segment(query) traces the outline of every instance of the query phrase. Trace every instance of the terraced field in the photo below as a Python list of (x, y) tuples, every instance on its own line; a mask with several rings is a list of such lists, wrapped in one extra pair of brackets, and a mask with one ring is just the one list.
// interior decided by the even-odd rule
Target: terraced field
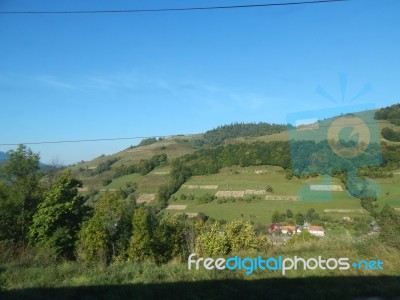
[[(255, 223), (264, 224), (270, 222), (272, 214), (275, 210), (283, 212), (290, 208), (293, 212), (305, 212), (310, 208), (314, 208), (319, 214), (331, 214), (325, 210), (334, 210), (336, 214), (353, 217), (364, 214), (359, 200), (348, 195), (338, 179), (333, 178), (331, 184), (340, 186), (344, 191), (328, 192), (317, 192), (332, 196), (330, 200), (317, 201), (312, 197), (308, 199), (312, 202), (304, 201), (293, 201), (292, 197), (297, 197), (311, 185), (325, 184), (320, 177), (301, 180), (296, 178), (290, 180), (286, 179), (284, 170), (279, 167), (265, 166), (243, 168), (235, 167), (222, 169), (219, 174), (204, 176), (194, 176), (186, 184), (192, 186), (218, 186), (217, 190), (189, 189), (183, 187), (172, 197), (171, 204), (180, 205), (187, 205), (186, 209), (180, 211), (191, 213), (203, 213), (218, 220), (224, 219), (228, 221), (242, 218), (251, 220)], [(221, 196), (211, 202), (199, 205), (197, 199), (206, 194)], [(273, 192), (267, 192), (263, 195), (252, 195), (245, 192), (250, 190), (255, 191), (267, 190), (272, 187)], [(218, 201), (224, 193), (227, 193), (228, 201), (224, 202)], [(234, 191), (244, 196), (241, 198), (228, 196)], [(266, 200), (266, 197), (277, 198), (281, 197), (288, 200)], [(189, 195), (193, 195), (195, 200), (190, 200)]]

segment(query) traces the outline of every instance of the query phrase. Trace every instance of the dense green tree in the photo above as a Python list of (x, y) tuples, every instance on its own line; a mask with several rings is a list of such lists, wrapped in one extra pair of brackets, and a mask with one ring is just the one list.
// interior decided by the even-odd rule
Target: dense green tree
[(292, 216), (294, 216), (292, 211), (289, 209), (287, 209), (286, 212), (286, 217), (290, 219), (294, 217)]
[(305, 220), (304, 221), (304, 217), (301, 213), (297, 213), (294, 217), (295, 223), (298, 225), (303, 225)]
[(77, 233), (83, 218), (87, 215), (89, 208), (84, 205), (86, 199), (78, 194), (78, 188), (82, 186), (82, 181), (72, 177), (70, 169), (61, 173), (55, 180), (54, 184), (50, 188), (45, 194), (44, 199), (38, 206), (37, 210), (33, 217), (33, 221), (29, 231), (29, 242), (33, 245), (45, 246), (55, 251), (56, 256), (64, 256), (69, 258), (73, 257), (75, 243), (77, 238)]
[(217, 221), (211, 227), (204, 231), (197, 237), (195, 245), (195, 252), (199, 255), (214, 257), (221, 255), (225, 255), (229, 253), (230, 247), (226, 234), (223, 232), (222, 227)]
[(168, 216), (163, 218), (158, 222), (157, 226), (153, 232), (152, 243), (152, 252), (156, 263), (163, 263), (167, 262), (173, 258), (177, 258), (183, 261), (189, 254), (189, 241), (187, 241), (188, 235), (187, 231), (189, 227), (187, 218), (182, 214), (176, 214), (178, 215)]
[(226, 224), (225, 228), (217, 222), (215, 223), (209, 228), (205, 227), (200, 235), (196, 239), (195, 251), (198, 255), (215, 257), (219, 255), (227, 255), (231, 253), (237, 253), (240, 251), (259, 251), (269, 245), (269, 243), (264, 234), (257, 237), (252, 226), (249, 222), (241, 220), (235, 220)]
[(284, 222), (286, 219), (286, 215), (281, 213), (278, 211), (274, 211), (271, 218), (271, 222), (273, 223), (277, 223)]
[(237, 253), (242, 250), (245, 251), (249, 251), (253, 250), (256, 251), (261, 249), (267, 247), (269, 243), (264, 235), (257, 236), (252, 225), (248, 221), (240, 220), (234, 220), (226, 225), (225, 228), (226, 236), (228, 240), (229, 244), (230, 252)]
[(128, 255), (130, 260), (135, 261), (142, 261), (154, 258), (153, 237), (154, 231), (156, 227), (157, 221), (154, 214), (150, 208), (144, 207), (140, 207), (135, 210), (133, 215), (132, 226), (132, 234), (128, 251)]
[(396, 142), (400, 142), (400, 131), (394, 130), (391, 128), (386, 127), (381, 130), (382, 136), (386, 139), (390, 141)]
[(94, 264), (98, 264), (105, 265), (109, 263), (114, 259), (124, 259), (126, 248), (131, 234), (130, 217), (131, 211), (122, 201), (120, 193), (116, 192), (106, 192), (99, 200), (94, 207), (93, 216), (84, 223), (78, 235), (77, 250), (78, 259), (87, 265)]
[(34, 153), (24, 145), (20, 145), (16, 150), (12, 150), (8, 152), (9, 161), (0, 168), (0, 177), (3, 187), (0, 196), (0, 240), (6, 240), (14, 243), (25, 244), (27, 240), (28, 230), (37, 207), (42, 197), (42, 191), (40, 188), (39, 181), (42, 175), (39, 166), (39, 155)]
[(379, 109), (375, 114), (375, 118), (379, 120), (387, 120), (394, 124), (399, 125), (400, 125), (400, 104), (394, 104), (394, 105), (386, 107), (386, 108)]

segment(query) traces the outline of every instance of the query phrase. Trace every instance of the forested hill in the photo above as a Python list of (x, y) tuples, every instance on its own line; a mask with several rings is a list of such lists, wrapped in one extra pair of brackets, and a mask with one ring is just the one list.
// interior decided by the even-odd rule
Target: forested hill
[(396, 142), (400, 142), (400, 131), (398, 127), (399, 125), (400, 127), (400, 104), (396, 104), (391, 106), (384, 108), (381, 109), (376, 112), (375, 117), (378, 120), (385, 120), (389, 122), (394, 125), (387, 124), (390, 126), (385, 126), (381, 131), (382, 137), (386, 139), (387, 141)]
[(284, 131), (288, 129), (288, 125), (282, 124), (273, 124), (262, 122), (257, 123), (234, 123), (227, 125), (220, 126), (214, 129), (207, 131), (204, 135), (203, 142), (212, 146), (217, 146), (223, 144), (225, 140), (234, 138), (243, 137), (254, 137), (275, 134)]
[(400, 125), (400, 104), (396, 104), (385, 108), (383, 108), (377, 111), (375, 117), (379, 120), (386, 120), (396, 125)]

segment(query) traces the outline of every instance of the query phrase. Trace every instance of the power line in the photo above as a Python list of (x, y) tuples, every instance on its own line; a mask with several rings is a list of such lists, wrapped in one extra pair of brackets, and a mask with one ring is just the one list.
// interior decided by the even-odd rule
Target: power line
[[(127, 137), (109, 138), (87, 139), (71, 140), (49, 141), (31, 142), (9, 143), (0, 143), (0, 146), (17, 146), (21, 144), (28, 145), (54, 144), (71, 143), (94, 142), (108, 141), (129, 140), (141, 139), (158, 138), (168, 138), (184, 136), (189, 136), (193, 134), (183, 134), (181, 135), (147, 136)], [(303, 129), (307, 129), (307, 127), (312, 127), (314, 126), (319, 128), (340, 127), (365, 125), (379, 125), (379, 120), (376, 122), (369, 122), (341, 124), (321, 125), (314, 123), (307, 124), (296, 126), (291, 125), (292, 127), (287, 129), (290, 130)]]
[(129, 137), (109, 138), (89, 139), (73, 140), (53, 141), (30, 142), (12, 143), (6, 143), (0, 144), (0, 146), (17, 146), (21, 144), (27, 145), (31, 145), (52, 144), (72, 143), (93, 142), (108, 141), (129, 140), (139, 139), (158, 138), (165, 138), (170, 136), (151, 136), (149, 137)]
[(218, 6), (197, 7), (175, 8), (146, 9), (133, 9), (111, 10), (87, 10), (65, 11), (4, 11), (0, 13), (4, 15), (6, 14), (10, 15), (21, 14), (99, 14), (122, 13), (152, 13), (175, 12), (195, 11), (214, 10), (233, 9), (256, 8), (260, 8), (280, 6), (304, 5), (313, 4), (323, 4), (337, 2), (341, 2), (350, 1), (352, 0), (318, 0), (316, 1), (287, 2), (283, 3), (270, 3), (252, 4), (240, 5)]

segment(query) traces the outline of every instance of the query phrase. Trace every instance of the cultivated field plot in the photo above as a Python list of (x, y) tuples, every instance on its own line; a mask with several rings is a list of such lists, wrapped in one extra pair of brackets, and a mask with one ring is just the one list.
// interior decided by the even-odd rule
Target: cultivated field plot
[(327, 213), (365, 213), (367, 212), (363, 209), (325, 209), (324, 212)]
[(218, 189), (218, 185), (186, 185), (186, 184), (182, 186), (182, 188), (191, 189), (210, 190), (216, 190)]
[[(295, 213), (299, 212), (304, 213), (310, 208), (314, 208), (320, 215), (335, 213), (325, 212), (326, 209), (348, 209), (353, 211), (350, 215), (364, 215), (361, 211), (360, 200), (352, 197), (345, 191), (332, 193), (332, 201), (318, 202), (297, 201), (301, 192), (306, 187), (309, 191), (309, 185), (322, 185), (327, 180), (320, 177), (304, 179), (293, 178), (289, 180), (285, 178), (285, 173), (280, 167), (264, 166), (254, 167), (236, 167), (224, 168), (217, 174), (201, 176), (194, 176), (185, 184), (194, 186), (219, 185), (214, 194), (211, 190), (190, 189), (182, 187), (174, 196), (174, 200), (170, 200), (171, 204), (187, 206), (184, 212), (197, 213), (201, 212), (217, 220), (223, 219), (227, 221), (235, 219), (243, 219), (250, 220), (257, 224), (268, 224), (274, 211), (277, 210), (284, 213), (289, 208)], [(207, 195), (223, 195), (234, 200), (222, 203), (217, 200), (204, 204), (200, 204), (195, 200)], [(340, 179), (332, 178), (332, 186), (341, 185)], [(238, 198), (232, 197), (232, 192), (238, 192), (237, 196), (250, 201), (242, 201)], [(273, 192), (265, 192), (268, 187), (272, 187)], [(188, 195), (193, 195), (195, 199), (190, 201)], [(262, 174), (255, 174), (255, 171), (262, 171)], [(182, 193), (187, 196), (181, 198)], [(266, 200), (267, 196), (272, 198)], [(322, 191), (315, 191), (316, 194)], [(395, 207), (400, 207), (400, 204)]]
[(215, 195), (216, 197), (221, 198), (239, 198), (244, 197), (245, 193), (244, 191), (218, 191)]
[(187, 205), (170, 205), (165, 209), (170, 210), (185, 210), (187, 207)]
[(199, 214), (198, 213), (194, 213), (186, 212), (185, 214), (190, 218), (194, 218), (198, 216)]
[(288, 196), (272, 195), (267, 195), (265, 198), (265, 200), (269, 200), (282, 201), (298, 201), (301, 199), (297, 196)]
[(246, 190), (245, 193), (247, 195), (264, 195), (268, 192), (265, 190)]
[(152, 202), (151, 201), (155, 200), (156, 195), (154, 194), (143, 194), (141, 195), (140, 195), (138, 199), (135, 201), (139, 204), (146, 203)]
[(340, 185), (310, 185), (310, 190), (315, 191), (319, 191), (336, 192), (342, 192), (343, 190), (342, 186)]

